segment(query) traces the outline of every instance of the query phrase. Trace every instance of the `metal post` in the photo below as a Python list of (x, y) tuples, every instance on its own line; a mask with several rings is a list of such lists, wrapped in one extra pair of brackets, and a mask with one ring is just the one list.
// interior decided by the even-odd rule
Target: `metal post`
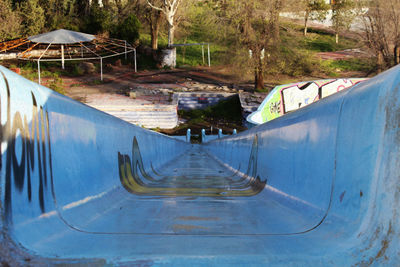
[(210, 53), (210, 46), (208, 43), (208, 66), (210, 67), (211, 66)]
[(187, 140), (185, 141), (190, 143), (191, 139), (191, 130), (189, 129), (187, 129), (186, 139)]
[(203, 65), (205, 65), (205, 56), (204, 49), (204, 45), (202, 45), (202, 55)]
[(233, 129), (233, 135), (236, 135), (237, 134), (237, 130), (235, 129)]
[(103, 81), (103, 63), (102, 58), (100, 58), (101, 72), (101, 81)]
[(137, 66), (136, 51), (136, 47), (134, 50), (134, 67), (136, 73), (137, 71)]
[(127, 44), (126, 40), (124, 41), (125, 45), (125, 60), (127, 60)]
[(222, 138), (222, 129), (219, 129), (218, 132), (218, 138)]
[(83, 46), (81, 46), (81, 56), (83, 59)]
[(205, 129), (202, 129), (201, 132), (201, 141), (202, 143), (206, 142), (206, 136)]
[(62, 65), (62, 69), (65, 69), (64, 62), (64, 45), (61, 45), (61, 57)]
[(38, 83), (41, 84), (41, 80), (40, 69), (40, 62), (39, 58), (37, 62), (38, 64)]

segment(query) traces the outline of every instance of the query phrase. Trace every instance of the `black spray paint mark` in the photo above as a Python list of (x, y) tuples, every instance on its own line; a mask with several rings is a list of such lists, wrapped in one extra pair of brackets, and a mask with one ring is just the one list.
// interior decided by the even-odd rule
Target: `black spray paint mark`
[[(0, 126), (0, 130), (1, 143), (6, 142), (7, 146), (5, 168), (5, 189), (4, 204), (6, 218), (10, 221), (12, 210), (12, 180), (16, 190), (21, 193), (24, 189), (26, 177), (27, 197), (30, 203), (32, 198), (36, 194), (32, 187), (32, 179), (37, 178), (39, 184), (37, 194), (41, 212), (45, 212), (44, 194), (47, 188), (48, 172), (50, 171), (51, 182), (53, 186), (49, 125), (49, 119), (48, 112), (44, 110), (42, 106), (38, 107), (36, 99), (32, 91), (31, 93), (32, 101), (32, 120), (29, 126), (26, 115), (22, 116), (19, 111), (15, 113), (11, 122), (11, 114), (10, 87), (8, 81), (3, 72), (0, 71), (5, 82), (7, 97), (7, 118), (5, 124)], [(17, 140), (19, 137), (21, 141), (21, 146), (17, 148)], [(2, 157), (0, 154), (0, 170), (3, 166)], [(37, 167), (38, 177), (32, 177)], [(2, 103), (0, 101), (0, 118), (1, 116), (1, 107)], [(21, 157), (19, 162), (17, 155)]]

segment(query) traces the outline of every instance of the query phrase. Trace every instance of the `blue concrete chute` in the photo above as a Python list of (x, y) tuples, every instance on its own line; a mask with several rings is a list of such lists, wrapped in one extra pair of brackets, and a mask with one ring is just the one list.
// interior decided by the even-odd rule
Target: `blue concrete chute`
[(34, 263), (62, 264), (131, 265), (137, 264), (185, 266), (194, 265), (283, 265), (308, 266), (395, 265), (400, 261), (399, 251), (400, 161), (399, 109), (400, 67), (395, 68), (348, 90), (340, 92), (299, 110), (244, 132), (196, 145), (143, 129), (77, 102), (21, 77), (0, 66), (1, 157), (0, 196), (1, 227), (0, 256), (12, 255), (11, 263), (24, 264), (22, 252), (32, 257)]

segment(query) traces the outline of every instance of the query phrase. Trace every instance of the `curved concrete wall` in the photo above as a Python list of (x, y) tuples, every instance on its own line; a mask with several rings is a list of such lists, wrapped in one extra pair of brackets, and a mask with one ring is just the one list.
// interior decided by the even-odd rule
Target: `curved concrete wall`
[[(250, 265), (337, 266), (362, 265), (396, 265), (399, 261), (399, 222), (400, 190), (399, 115), (400, 66), (370, 80), (285, 116), (242, 133), (213, 141), (201, 146), (196, 146), (134, 126), (53, 92), (0, 67), (1, 121), (2, 128), (0, 197), (2, 218), (0, 225), (2, 232), (13, 240), (14, 245), (47, 262), (64, 260), (68, 263), (172, 265), (176, 266), (245, 264)], [(245, 197), (238, 195), (228, 195), (212, 196), (190, 195), (180, 196), (142, 196), (129, 193), (121, 183), (120, 155), (128, 155), (135, 159), (134, 151), (139, 149), (144, 169), (149, 173), (165, 169), (191, 155), (192, 151), (205, 151), (214, 161), (208, 161), (210, 170), (217, 163), (246, 180), (263, 186), (260, 191)], [(186, 209), (194, 216), (186, 216), (185, 220), (194, 220), (198, 214), (221, 213), (214, 223), (207, 220), (207, 227), (193, 225), (195, 231), (172, 232), (165, 229), (156, 215), (169, 206), (169, 213), (163, 214), (162, 221), (175, 220), (173, 210)]]
[(399, 116), (400, 103), (398, 97), (400, 90), (400, 67), (396, 67), (370, 80), (327, 98), (307, 107), (278, 119), (251, 129), (241, 134), (213, 142), (208, 145), (208, 150), (220, 160), (232, 166), (243, 164), (243, 155), (248, 155), (255, 137), (258, 137), (257, 175), (269, 180), (266, 188), (281, 195), (304, 202), (317, 209), (324, 210), (315, 221), (314, 227), (309, 229), (311, 234), (331, 228), (337, 235), (328, 237), (332, 243), (337, 241), (337, 251), (324, 251), (335, 256), (324, 255), (321, 259), (331, 259), (334, 265), (340, 265), (342, 256), (344, 265), (395, 264), (400, 258), (398, 241), (399, 233), (400, 169), (399, 158), (400, 146)]

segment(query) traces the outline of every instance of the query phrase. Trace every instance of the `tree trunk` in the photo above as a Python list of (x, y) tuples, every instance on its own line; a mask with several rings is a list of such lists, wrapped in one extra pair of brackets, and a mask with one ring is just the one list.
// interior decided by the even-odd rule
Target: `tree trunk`
[(119, 17), (121, 17), (121, 15), (123, 11), (122, 3), (121, 0), (115, 0), (115, 3), (117, 7)]
[(380, 50), (377, 55), (377, 63), (378, 73), (382, 72), (382, 71), (384, 68), (384, 57), (382, 52)]
[(277, 43), (278, 43), (280, 38), (279, 25), (279, 11), (275, 11), (271, 20), (272, 24), (272, 31), (273, 41)]
[(394, 48), (394, 61), (395, 65), (396, 65), (400, 64), (400, 45), (396, 45)]
[(157, 50), (158, 48), (158, 29), (156, 30), (157, 29), (152, 29), (151, 32), (151, 44), (152, 50)]
[(264, 80), (263, 73), (258, 71), (256, 71), (255, 76), (255, 90), (258, 91), (262, 91), (264, 88)]
[(153, 51), (158, 49), (158, 35), (161, 21), (161, 17), (162, 15), (161, 11), (153, 11), (156, 13), (154, 17), (151, 20), (150, 26), (151, 32), (151, 43)]
[(175, 26), (173, 24), (169, 23), (168, 34), (168, 47), (172, 47), (172, 46), (174, 43), (174, 36)]
[(283, 5), (283, 1), (281, 0), (275, 0), (274, 3), (274, 7), (272, 10), (271, 17), (272, 31), (273, 39), (274, 43), (279, 44), (280, 42), (280, 31), (279, 33), (280, 23), (279, 19), (280, 17), (280, 13), (282, 9)]
[(306, 11), (304, 21), (304, 36), (306, 36), (308, 31), (308, 23), (309, 13), (310, 12)]
[(262, 63), (261, 59), (260, 58), (258, 66), (255, 69), (255, 90), (258, 91), (262, 91), (264, 88), (264, 75)]
[(337, 45), (339, 42), (339, 35), (337, 32), (335, 35), (335, 41)]
[(103, 7), (106, 9), (109, 9), (110, 7), (110, 5), (109, 0), (102, 0)]

